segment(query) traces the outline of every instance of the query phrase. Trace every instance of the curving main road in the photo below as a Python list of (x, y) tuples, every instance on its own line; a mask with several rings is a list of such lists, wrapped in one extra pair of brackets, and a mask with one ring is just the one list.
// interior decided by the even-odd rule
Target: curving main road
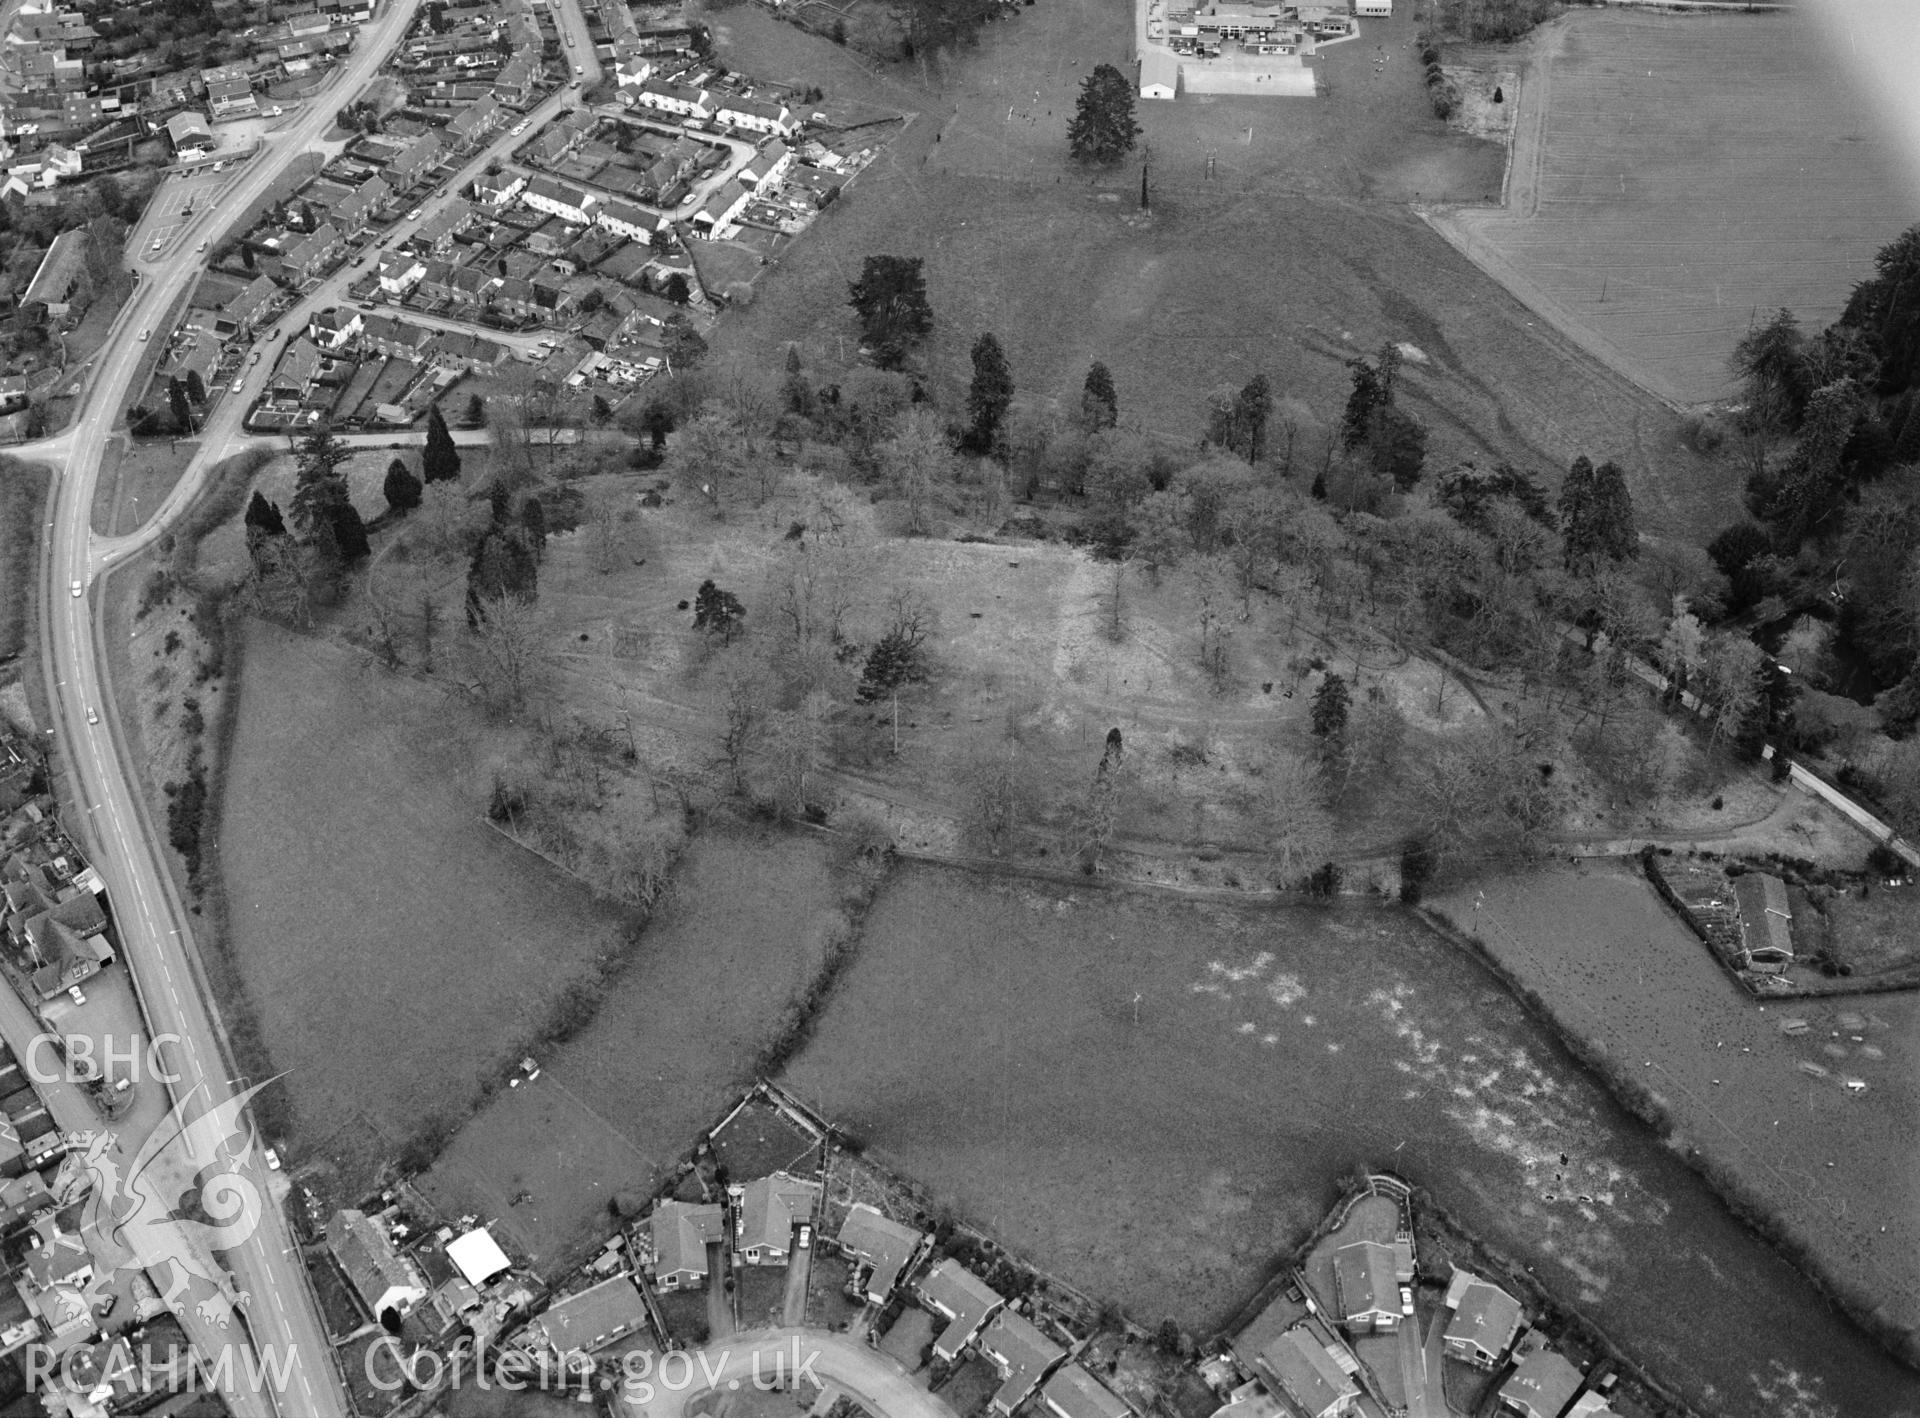
[[(90, 593), (101, 575), (159, 536), (195, 494), (213, 460), (203, 455), (138, 535), (110, 540), (95, 538), (89, 523), (106, 442), (150, 345), (139, 332), (163, 332), (170, 312), (200, 274), (194, 248), (224, 231), (261, 195), (293, 157), (318, 142), (340, 104), (370, 78), (409, 26), (420, 0), (389, 0), (383, 12), (362, 27), (355, 48), (329, 85), (292, 124), (264, 138), (262, 149), (155, 254), (143, 243), (132, 254), (142, 278), (116, 321), (71, 426), (63, 435), (18, 449), (20, 456), (51, 462), (57, 471), (44, 547), (40, 629), (56, 735), (71, 768), (80, 821), (75, 823), (110, 891), (126, 960), (154, 1034), (178, 1036), (169, 1064), (187, 1081), (174, 1087), (176, 1097), (197, 1092), (194, 1110), (225, 1102), (247, 1081), (228, 1077), (214, 1009), (202, 990), (189, 916), (163, 860), (164, 838), (146, 809), (137, 769), (114, 717), (107, 678), (101, 599)], [(234, 1367), (223, 1392), (233, 1413), (246, 1418), (340, 1418), (350, 1413), (298, 1255), (279, 1207), (268, 1206), (253, 1238), (224, 1256), (239, 1288), (253, 1297), (244, 1309), (245, 1333), (218, 1330), (186, 1305), (179, 1317), (206, 1360), (217, 1364), (226, 1350)], [(284, 1365), (262, 1383), (248, 1382), (247, 1357)], [(251, 1180), (266, 1195), (268, 1172), (255, 1160)]]

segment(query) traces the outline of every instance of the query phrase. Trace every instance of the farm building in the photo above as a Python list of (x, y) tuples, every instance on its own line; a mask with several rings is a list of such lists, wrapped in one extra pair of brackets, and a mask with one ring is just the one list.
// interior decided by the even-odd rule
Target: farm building
[(671, 1200), (660, 1203), (650, 1219), (652, 1250), (650, 1272), (658, 1289), (666, 1292), (703, 1286), (709, 1273), (707, 1246), (724, 1240), (725, 1220), (722, 1208), (714, 1204), (694, 1204)]
[(1510, 1347), (1521, 1324), (1522, 1312), (1519, 1302), (1505, 1291), (1463, 1269), (1455, 1268), (1445, 1298), (1445, 1305), (1452, 1313), (1444, 1333), (1444, 1347), (1449, 1356), (1483, 1369), (1497, 1367)]
[(1791, 925), (1791, 910), (1784, 881), (1770, 874), (1749, 872), (1734, 881), (1734, 890), (1740, 909), (1741, 945), (1740, 966), (1761, 973), (1782, 973), (1792, 964), (1795, 956)]
[(469, 1285), (481, 1288), (509, 1269), (511, 1262), (485, 1227), (463, 1234), (446, 1246), (446, 1254)]
[(867, 1204), (856, 1203), (850, 1209), (837, 1237), (837, 1243), (849, 1258), (859, 1263), (856, 1273), (860, 1280), (861, 1292), (868, 1303), (883, 1304), (889, 1297), (899, 1277), (911, 1264), (925, 1239), (924, 1233), (892, 1220)]
[(1048, 1371), (1064, 1357), (1066, 1351), (1043, 1335), (1029, 1320), (1009, 1309), (1002, 1309), (982, 1332), (979, 1343), (980, 1353), (990, 1360), (1002, 1382), (989, 1401), (990, 1412), (1008, 1416), (1031, 1395)]
[(166, 121), (165, 128), (176, 155), (186, 156), (211, 150), (215, 145), (213, 134), (204, 117), (200, 113), (188, 111), (173, 115)]
[(87, 232), (76, 227), (57, 236), (44, 254), (20, 303), (25, 306), (39, 303), (50, 318), (58, 319), (67, 315), (75, 297), (88, 283), (86, 268)]
[(1180, 66), (1176, 58), (1169, 52), (1157, 48), (1148, 50), (1141, 60), (1140, 97), (1171, 100), (1176, 97), (1180, 74)]
[(1002, 1297), (953, 1259), (944, 1260), (918, 1283), (916, 1290), (926, 1306), (950, 1321), (931, 1346), (936, 1357), (952, 1362), (991, 1314), (1003, 1304)]

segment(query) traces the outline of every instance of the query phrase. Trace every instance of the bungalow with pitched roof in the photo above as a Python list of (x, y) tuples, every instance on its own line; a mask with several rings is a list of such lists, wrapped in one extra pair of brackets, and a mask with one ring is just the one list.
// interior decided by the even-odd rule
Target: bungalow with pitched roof
[(695, 1204), (670, 1200), (659, 1203), (649, 1221), (652, 1255), (648, 1270), (657, 1289), (664, 1291), (700, 1288), (709, 1274), (708, 1246), (724, 1241), (726, 1225), (723, 1208), (715, 1204)]
[(1505, 1358), (1523, 1322), (1520, 1302), (1500, 1288), (1466, 1270), (1455, 1267), (1443, 1302), (1451, 1314), (1444, 1333), (1444, 1348), (1450, 1356), (1485, 1370), (1495, 1368)]
[(802, 125), (785, 105), (761, 100), (734, 97), (722, 100), (714, 113), (717, 120), (732, 127), (757, 133), (787, 138), (796, 137)]
[(560, 182), (541, 173), (533, 177), (521, 198), (523, 204), (537, 211), (552, 215), (577, 225), (589, 223), (591, 211), (600, 203), (597, 196)]
[(1339, 1322), (1352, 1333), (1364, 1334), (1391, 1332), (1398, 1329), (1401, 1317), (1392, 1246), (1365, 1239), (1339, 1247), (1334, 1253), (1333, 1276)]
[(561, 1358), (592, 1353), (647, 1325), (647, 1313), (644, 1301), (632, 1281), (624, 1276), (616, 1276), (556, 1302), (527, 1325), (526, 1336), (537, 1347), (542, 1347)]
[(810, 1223), (822, 1191), (818, 1183), (800, 1180), (780, 1171), (749, 1183), (730, 1185), (728, 1191), (733, 1204), (734, 1250), (749, 1265), (786, 1265), (794, 1242), (795, 1228)]
[(1078, 1363), (1070, 1363), (1058, 1369), (1040, 1390), (1043, 1407), (1056, 1418), (1134, 1418), (1128, 1404), (1099, 1382)]
[(1499, 1390), (1500, 1412), (1519, 1415), (1523, 1418), (1558, 1418), (1581, 1386), (1582, 1375), (1566, 1358), (1542, 1344), (1526, 1356)]
[(1333, 1350), (1304, 1323), (1287, 1330), (1259, 1352), (1253, 1367), (1275, 1396), (1299, 1418), (1342, 1418), (1354, 1412), (1360, 1390), (1352, 1374), (1337, 1359)]
[(357, 1209), (344, 1209), (335, 1213), (327, 1227), (328, 1246), (354, 1289), (376, 1321), (391, 1313), (402, 1316), (429, 1294), (426, 1285), (411, 1264), (398, 1254), (385, 1227)]
[(1002, 1308), (980, 1333), (978, 1351), (992, 1362), (1002, 1382), (989, 1401), (990, 1410), (1006, 1417), (1030, 1396), (1050, 1370), (1064, 1358), (1066, 1351), (1044, 1335), (1026, 1318), (1010, 1309)]
[(932, 1343), (935, 1356), (952, 1363), (988, 1319), (1003, 1303), (1002, 1297), (952, 1258), (946, 1258), (918, 1282), (915, 1291), (922, 1303), (949, 1322)]
[(855, 1202), (850, 1209), (835, 1240), (844, 1254), (855, 1263), (853, 1279), (869, 1304), (885, 1304), (902, 1274), (910, 1267), (927, 1239), (925, 1233), (890, 1219), (870, 1205)]

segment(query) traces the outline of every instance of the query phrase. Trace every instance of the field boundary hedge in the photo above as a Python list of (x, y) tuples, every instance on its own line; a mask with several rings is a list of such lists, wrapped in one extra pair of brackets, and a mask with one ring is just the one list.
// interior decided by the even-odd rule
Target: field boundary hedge
[(44, 520), (45, 501), (51, 486), (52, 470), (43, 463), (0, 456), (0, 664), (23, 656), (35, 639), (33, 631), (33, 610), (36, 604), (35, 583), (40, 564), (36, 534)]
[(1434, 907), (1412, 908), (1438, 934), (1468, 952), (1500, 981), (1571, 1057), (1598, 1080), (1618, 1105), (1648, 1125), (1702, 1181), (1729, 1212), (1807, 1279), (1817, 1293), (1900, 1364), (1920, 1370), (1920, 1335), (1897, 1325), (1880, 1310), (1871, 1295), (1835, 1276), (1815, 1251), (1809, 1238), (1771, 1203), (1760, 1197), (1738, 1172), (1684, 1141), (1666, 1099), (1623, 1068), (1602, 1046), (1571, 1030), (1538, 992), (1524, 983), (1477, 935), (1462, 930), (1449, 916)]

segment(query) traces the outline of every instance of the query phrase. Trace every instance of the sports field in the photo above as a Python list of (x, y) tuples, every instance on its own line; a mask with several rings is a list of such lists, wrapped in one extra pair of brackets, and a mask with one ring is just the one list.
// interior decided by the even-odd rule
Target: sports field
[[(1201, 1335), (1225, 1321), (1324, 1211), (1339, 1176), (1359, 1165), (1392, 1165), (1432, 1188), (1444, 1205), (1585, 1310), (1707, 1414), (1776, 1418), (1914, 1412), (1915, 1380), (1832, 1312), (1774, 1252), (1726, 1213), (1688, 1169), (1611, 1103), (1479, 965), (1397, 909), (1241, 910), (991, 881), (911, 866), (898, 869), (869, 914), (861, 952), (786, 1082), (999, 1239), (1151, 1325), (1167, 1314)], [(1778, 1368), (1791, 1373), (1804, 1399), (1784, 1400)]]
[(1784, 305), (1810, 330), (1832, 322), (1877, 250), (1920, 217), (1920, 200), (1894, 180), (1894, 154), (1861, 99), (1831, 65), (1807, 18), (1794, 13), (1681, 16), (1619, 11), (1580, 11), (1541, 30), (1522, 92), (1507, 207), (1466, 207), (1436, 212), (1434, 224), (1488, 272), (1610, 364), (1661, 396), (1688, 405), (1729, 394), (1726, 356), (1753, 319)]

